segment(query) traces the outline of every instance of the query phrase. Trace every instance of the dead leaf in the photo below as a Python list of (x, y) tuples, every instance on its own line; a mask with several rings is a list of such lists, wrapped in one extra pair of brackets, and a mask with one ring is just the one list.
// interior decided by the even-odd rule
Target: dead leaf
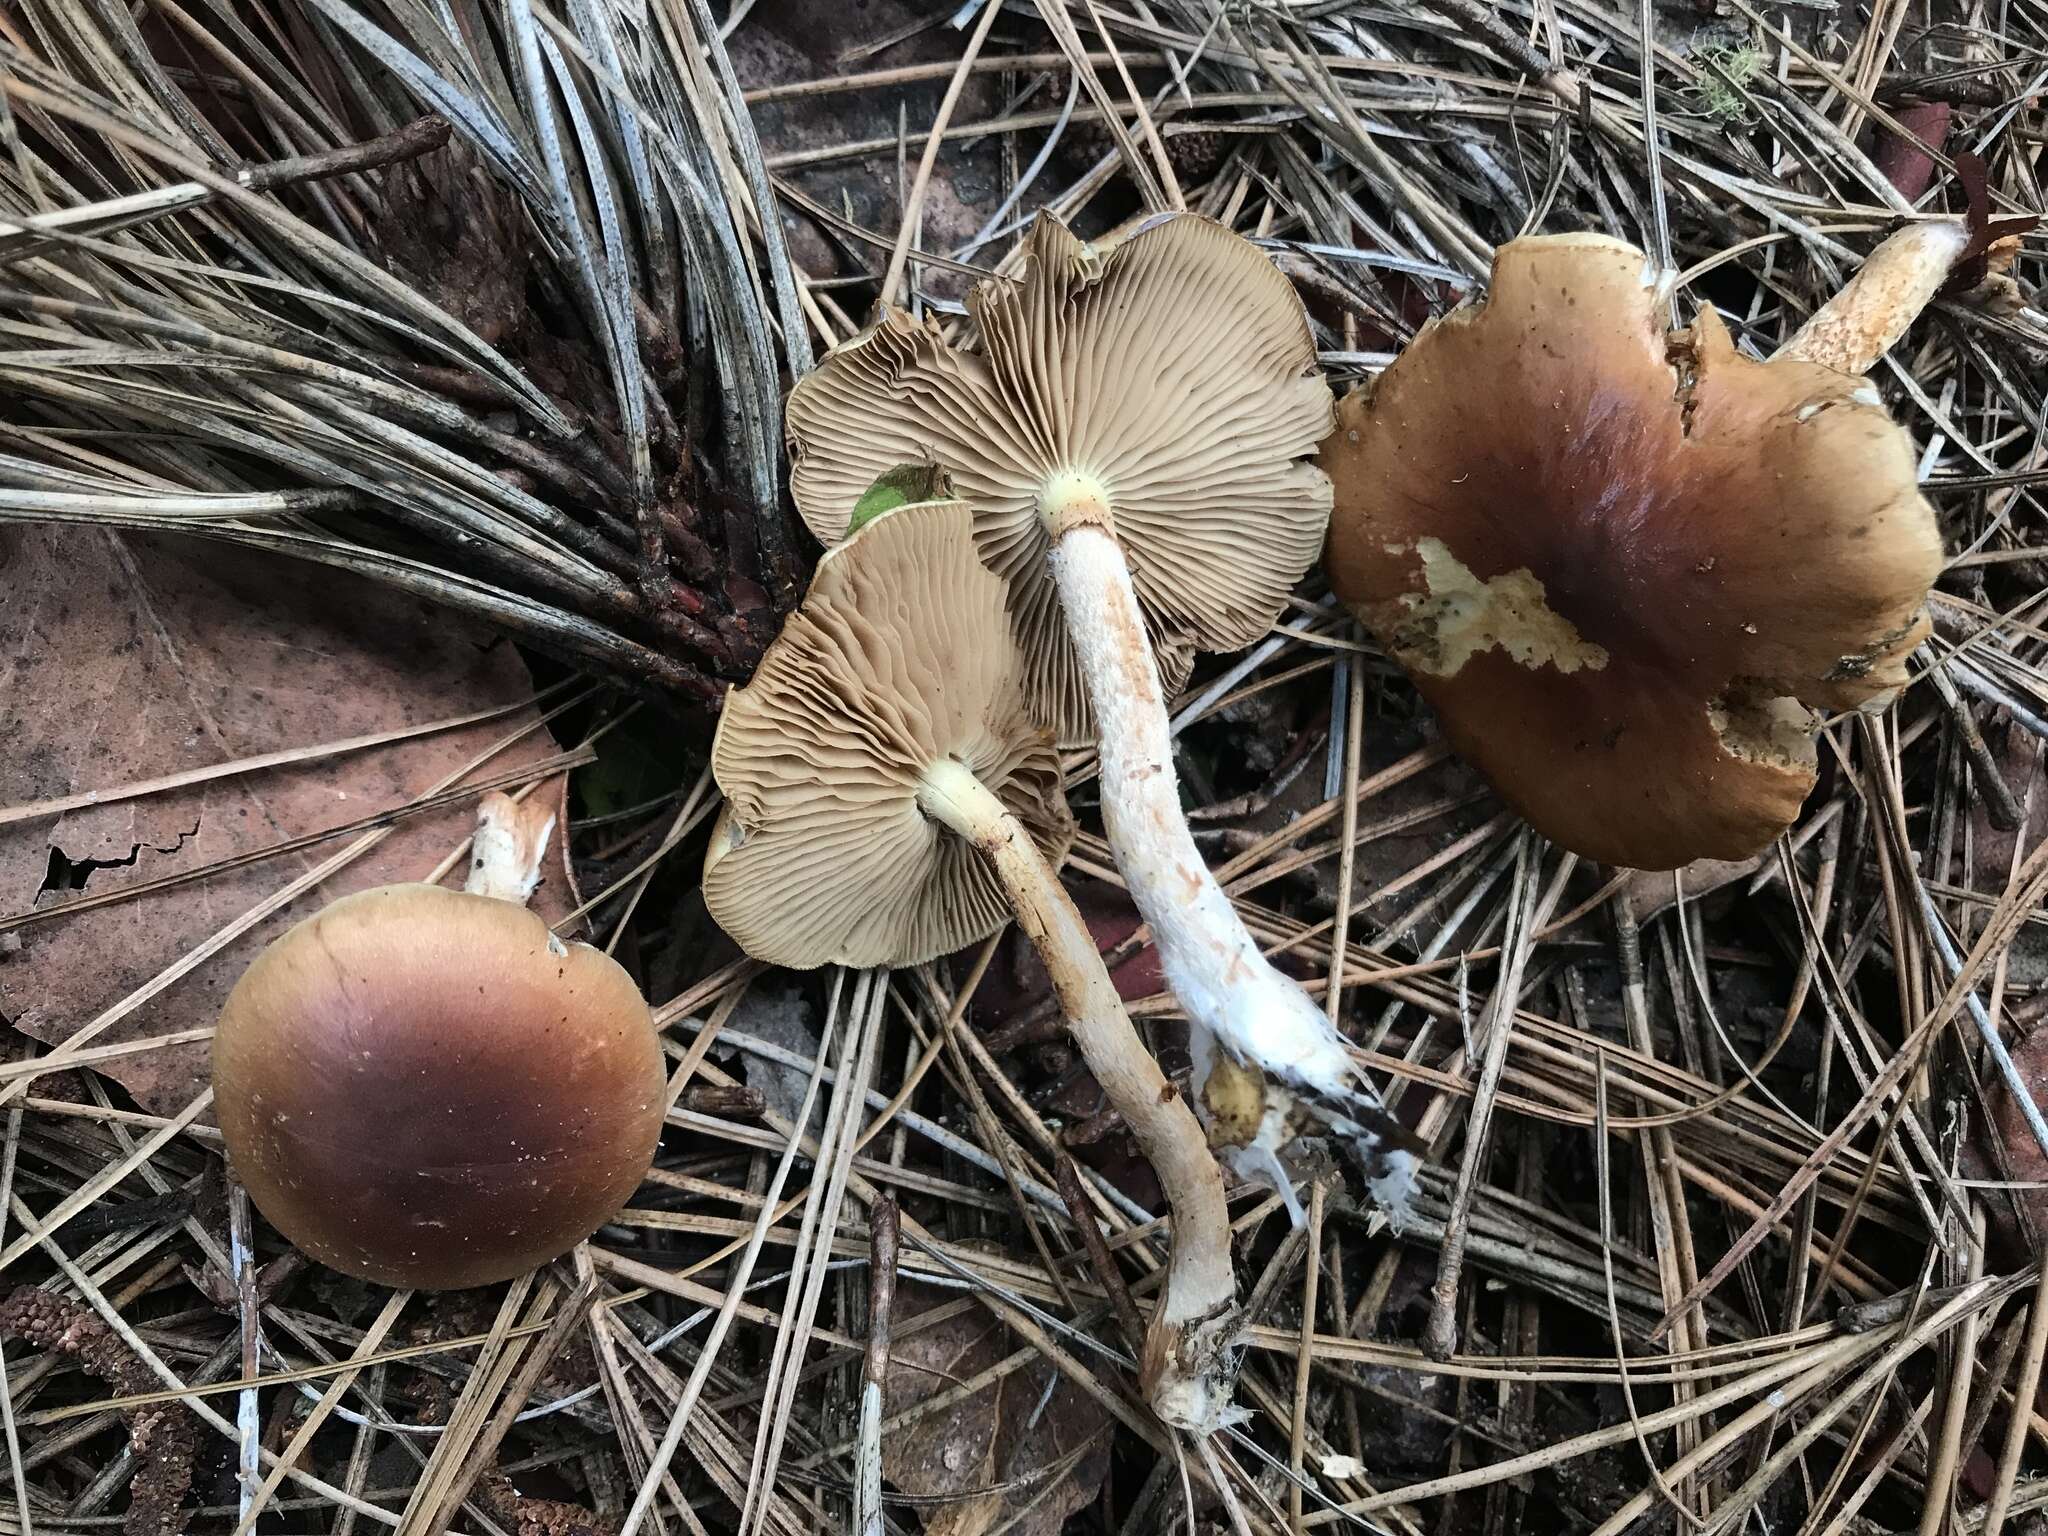
[(1885, 128), (1878, 129), (1871, 157), (1876, 167), (1906, 199), (1917, 201), (1932, 183), (1938, 167), (1921, 146), (1922, 142), (1938, 151), (1946, 145), (1953, 110), (1947, 103), (1933, 102), (1896, 107), (1893, 118), (1912, 135), (1904, 138)]
[[(1500, 807), (1476, 771), (1455, 756), (1448, 756), (1380, 790), (1361, 804), (1353, 872), (1354, 934), (1364, 935), (1398, 915), (1431, 887), (1410, 885), (1383, 901), (1381, 893), (1499, 812)], [(1222, 855), (1232, 859), (1248, 845), (1294, 827), (1302, 817), (1325, 803), (1325, 758), (1320, 747), (1309, 762), (1255, 812), (1232, 823), (1223, 839)], [(1426, 740), (1419, 732), (1387, 723), (1368, 722), (1360, 775), (1366, 780), (1410, 756)], [(1333, 912), (1341, 869), (1337, 857), (1326, 857), (1293, 876), (1297, 889), (1305, 886), (1312, 909), (1319, 915)], [(1333, 841), (1341, 835), (1341, 823), (1333, 818), (1299, 839), (1301, 845)], [(1284, 887), (1258, 886), (1250, 899), (1276, 903)]]
[[(819, 1048), (813, 1008), (801, 980), (770, 975), (757, 980), (731, 1014), (729, 1025), (735, 1032), (750, 1035), (802, 1057), (815, 1058)], [(766, 1108), (786, 1122), (794, 1122), (802, 1109), (811, 1073), (764, 1058), (736, 1052), (748, 1086), (760, 1092)], [(823, 1102), (815, 1103), (806, 1130), (815, 1135), (822, 1129), (825, 1112)]]
[[(268, 752), (427, 723), (530, 697), (533, 682), (514, 646), (442, 611), (327, 569), (241, 554), (220, 546), (68, 528), (0, 530), (0, 805), (20, 805)], [(372, 750), (0, 827), (0, 914), (11, 914), (194, 868), (402, 804), (536, 716), (532, 710)], [(345, 845), (339, 840), (152, 895), (16, 930), (21, 947), (0, 957), (0, 1019), (45, 1042), (60, 1042), (198, 943)], [(465, 803), (404, 821), (374, 851), (210, 959), (95, 1040), (107, 1044), (211, 1025), (227, 990), (262, 946), (291, 923), (348, 891), (422, 877), (466, 835), (474, 811)], [(206, 1085), (210, 1056), (204, 1042), (110, 1061), (105, 1069), (153, 1113), (177, 1113)], [(542, 759), (561, 750), (543, 727), (491, 761), (491, 772)], [(570, 909), (565, 866), (554, 858), (533, 906), (553, 919)]]
[[(1091, 1396), (1060, 1377), (1049, 1363), (1034, 1360), (975, 1393), (883, 1437), (882, 1468), (885, 1479), (903, 1493), (950, 1500), (919, 1507), (926, 1536), (981, 1536), (1000, 1527), (1010, 1536), (1057, 1536), (1068, 1517), (1095, 1498), (1109, 1470), (1109, 1415)], [(924, 1329), (906, 1331), (909, 1320), (958, 1300), (958, 1294), (899, 1280), (884, 1415), (893, 1416), (978, 1375), (1016, 1351), (1018, 1341), (988, 1311), (976, 1305)], [(1050, 1471), (1078, 1453), (1065, 1471)]]
[[(2045, 767), (2039, 741), (2022, 730), (2005, 726), (1998, 711), (1981, 711), (1985, 741), (1994, 762), (2017, 800), (2030, 809), (2025, 828), (2000, 828), (1991, 821), (1985, 795), (1974, 795), (1970, 802), (1973, 860), (1967, 876), (1976, 890), (1994, 892), (2004, 889), (2015, 866), (2048, 836), (2048, 787), (2036, 782)], [(2015, 854), (2015, 843), (2024, 837), (2024, 844)]]

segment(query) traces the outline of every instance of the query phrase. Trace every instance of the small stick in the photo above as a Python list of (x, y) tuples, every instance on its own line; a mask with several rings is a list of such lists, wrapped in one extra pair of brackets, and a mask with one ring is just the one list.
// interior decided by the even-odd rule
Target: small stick
[(1999, 1401), (1999, 1387), (2004, 1381), (2018, 1355), (2026, 1330), (2024, 1317), (2016, 1313), (2001, 1325), (1992, 1348), (1990, 1361), (1982, 1376), (1987, 1388), (1973, 1404), (1963, 1431), (1961, 1444), (1974, 1447), (1981, 1442), (1990, 1418)]
[(895, 1195), (886, 1192), (877, 1196), (871, 1208), (871, 1268), (868, 1337), (864, 1359), (856, 1473), (854, 1529), (859, 1536), (881, 1536), (885, 1528), (881, 1500), (881, 1433), (900, 1240), (899, 1212)]
[(1923, 658), (1927, 663), (1926, 674), (1955, 724), (1971, 766), (1977, 787), (1983, 792), (1985, 813), (1992, 826), (2003, 831), (2011, 831), (2020, 826), (2022, 818), (2018, 802), (1984, 740), (1980, 730), (1942, 661), (1933, 654), (1932, 646), (1922, 646)]
[[(1974, 1309), (1961, 1321), (1951, 1350), (1949, 1377), (1939, 1436), (1925, 1484), (1926, 1494), (1917, 1536), (1939, 1536), (1948, 1522), (1954, 1506), (1963, 1431), (1967, 1420), (1981, 1328), (1986, 1314)], [(1967, 1281), (1973, 1283), (1982, 1279), (1987, 1211), (1982, 1202), (1973, 1202)], [(2030, 1416), (2021, 1410), (2018, 1417)]]
[(1340, 1018), (1344, 986), (1345, 958), (1351, 924), (1355, 882), (1364, 701), (1364, 669), (1354, 661), (1347, 669), (1341, 790), (1342, 798), (1339, 870), (1332, 921), (1330, 953), (1324, 999), (1326, 1016), (1334, 1027)]
[(691, 1083), (683, 1091), (679, 1102), (682, 1108), (696, 1113), (738, 1119), (760, 1119), (765, 1109), (765, 1098), (760, 1089), (738, 1084)]
[(411, 161), (446, 146), (451, 134), (451, 124), (440, 116), (429, 114), (378, 138), (317, 153), (243, 167), (234, 174), (237, 182), (252, 192), (322, 180)]
[(1492, 10), (1474, 0), (1430, 0), (1433, 8), (1457, 21), (1474, 39), (1494, 48), (1518, 68), (1530, 75), (1550, 94), (1590, 122), (1592, 107), (1590, 92), (1576, 74), (1557, 65), (1496, 16)]
[(2020, 1370), (2013, 1387), (2014, 1408), (1999, 1459), (1995, 1484), (1979, 1528), (1980, 1536), (2000, 1536), (2011, 1500), (2033, 1417), (2028, 1408), (2035, 1400), (2043, 1364), (2044, 1354), (2048, 1354), (2048, 1267), (2044, 1267), (2036, 1286), (2027, 1325)]
[(1296, 1362), (1290, 1443), (1289, 1518), (1293, 1536), (1300, 1536), (1304, 1529), (1303, 1486), (1308, 1399), (1313, 1363), (1324, 1212), (1325, 1187), (1320, 1178), (1311, 1184), (1306, 1234), (1301, 1330)]
[[(257, 1295), (250, 1200), (245, 1188), (231, 1177), (228, 1193), (231, 1280), (235, 1289), (239, 1317), (241, 1374), (245, 1380), (253, 1380), (259, 1371), (259, 1301)], [(238, 1455), (238, 1517), (246, 1522), (261, 1483), (260, 1440), (261, 1423), (258, 1392), (253, 1386), (240, 1392), (237, 1405)]]
[(1108, 1295), (1120, 1327), (1134, 1355), (1142, 1349), (1146, 1329), (1121, 1272), (1106, 1243), (1073, 1158), (1063, 1150), (1057, 1153), (1054, 1165), (1056, 1183), (1068, 1213), (1077, 1226), (1095, 1272)]
[(1455, 1352), (1457, 1339), (1456, 1306), (1467, 1243), (1470, 1207), (1474, 1188), (1483, 1179), (1492, 1115), (1526, 963), (1540, 919), (1531, 920), (1530, 910), (1537, 898), (1539, 861), (1531, 856), (1526, 836), (1518, 851), (1517, 868), (1502, 945), (1507, 956), (1489, 1010), (1490, 1022), (1466, 1127), (1466, 1143), (1450, 1207), (1424, 1338), (1424, 1349), (1431, 1359), (1446, 1360)]

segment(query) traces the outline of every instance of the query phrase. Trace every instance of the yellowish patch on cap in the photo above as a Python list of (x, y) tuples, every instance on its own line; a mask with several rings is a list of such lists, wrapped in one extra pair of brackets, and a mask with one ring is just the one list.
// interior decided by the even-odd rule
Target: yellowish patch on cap
[(1390, 649), (1404, 666), (1436, 676), (1454, 676), (1475, 655), (1497, 646), (1519, 665), (1533, 670), (1548, 665), (1565, 674), (1605, 668), (1610, 658), (1605, 648), (1582, 639), (1573, 624), (1548, 606), (1543, 584), (1526, 567), (1482, 581), (1439, 539), (1425, 536), (1412, 547), (1421, 561), (1425, 592), (1406, 594), (1380, 607), (1371, 617), (1374, 627), (1390, 637)]
[(1794, 698), (1737, 687), (1708, 704), (1708, 720), (1725, 751), (1742, 760), (1800, 771), (1813, 771), (1818, 759), (1812, 733), (1817, 725), (1812, 712)]

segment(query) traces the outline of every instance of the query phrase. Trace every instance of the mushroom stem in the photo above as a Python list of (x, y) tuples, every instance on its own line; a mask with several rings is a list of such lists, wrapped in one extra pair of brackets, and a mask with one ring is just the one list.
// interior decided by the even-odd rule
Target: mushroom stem
[(500, 791), (486, 794), (478, 805), (470, 868), (464, 886), (465, 892), (525, 905), (540, 882), (542, 859), (555, 823), (555, 813), (539, 795), (522, 802)]
[(977, 847), (1003, 884), (1019, 922), (1046, 966), (1072, 1035), (1093, 1075), (1126, 1122), (1164, 1189), (1173, 1214), (1171, 1259), (1165, 1293), (1148, 1327), (1142, 1380), (1153, 1408), (1169, 1425), (1204, 1433), (1220, 1426), (1229, 1404), (1234, 1371), (1226, 1348), (1235, 1330), (1235, 1289), (1223, 1178), (1192, 1111), (1163, 1074), (1128, 1017), (1080, 914), (1017, 820), (967, 767), (949, 759), (926, 771), (917, 801), (925, 813)]
[(1969, 233), (1961, 221), (1946, 220), (1912, 224), (1881, 242), (1842, 290), (1827, 301), (1771, 359), (1813, 362), (1850, 375), (1863, 375), (1899, 340), (1941, 289), (1968, 245)]
[(1267, 961), (1202, 859), (1182, 814), (1165, 700), (1122, 548), (1098, 522), (1071, 520), (1058, 533), (1049, 558), (1067, 625), (1099, 724), (1100, 794), (1108, 839), (1137, 909), (1151, 928), (1167, 982), (1197, 1029), (1210, 1031), (1236, 1056), (1337, 1100), (1353, 1099), (1358, 1085), (1349, 1049), (1324, 1012), (1299, 985)]

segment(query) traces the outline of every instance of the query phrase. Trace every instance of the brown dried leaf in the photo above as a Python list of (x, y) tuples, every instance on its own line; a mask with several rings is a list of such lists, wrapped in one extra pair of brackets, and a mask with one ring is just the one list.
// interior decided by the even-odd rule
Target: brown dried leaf
[[(1359, 841), (1353, 864), (1353, 902), (1361, 933), (1392, 918), (1432, 887), (1430, 883), (1409, 886), (1382, 905), (1380, 893), (1496, 814), (1501, 808), (1474, 770), (1455, 757), (1447, 757), (1371, 796), (1359, 809)], [(1232, 856), (1245, 843), (1294, 826), (1302, 816), (1324, 804), (1326, 737), (1305, 765), (1257, 812), (1236, 822), (1223, 843)], [(1360, 776), (1367, 780), (1409, 756), (1425, 739), (1414, 731), (1368, 720)], [(1341, 869), (1333, 855), (1301, 871), (1318, 914), (1333, 911)], [(1300, 839), (1303, 846), (1339, 837), (1340, 823), (1332, 819)], [(1448, 803), (1450, 808), (1428, 816), (1423, 814)], [(1271, 890), (1252, 899), (1273, 899)]]
[[(1109, 1416), (1093, 1398), (1062, 1378), (1051, 1388), (1056, 1368), (1036, 1359), (973, 1394), (883, 1437), (882, 1468), (885, 1479), (904, 1493), (951, 1500), (921, 1507), (925, 1536), (977, 1536), (1001, 1528), (1009, 1536), (1056, 1536), (1069, 1516), (1095, 1498), (1109, 1469)], [(885, 1411), (890, 1417), (979, 1375), (1015, 1351), (1018, 1341), (986, 1311), (972, 1306), (927, 1328), (905, 1332), (909, 1320), (959, 1299), (956, 1293), (899, 1281)], [(1055, 1483), (1044, 1471), (1078, 1451), (1083, 1454)]]
[[(2045, 765), (2038, 740), (2024, 731), (2004, 725), (2001, 711), (1977, 711), (1990, 756), (2016, 799), (2029, 808), (2025, 828), (1999, 828), (1990, 817), (1987, 797), (1979, 793), (1970, 800), (1972, 862), (1962, 877), (1978, 891), (1995, 893), (2005, 888), (2017, 863), (2048, 837), (2048, 786), (2038, 782)], [(2023, 838), (2023, 844), (2016, 852), (2015, 844)]]
[[(518, 701), (534, 688), (514, 647), (446, 613), (335, 572), (181, 541), (54, 527), (0, 532), (0, 805), (18, 805), (288, 748), (385, 731)], [(516, 714), (386, 747), (0, 827), (0, 914), (10, 915), (77, 896), (165, 876), (400, 805), (536, 716), (530, 707)], [(14, 931), (22, 947), (0, 957), (0, 1018), (40, 1040), (57, 1043), (284, 884), (347, 845), (342, 839), (148, 896)], [(461, 804), (404, 821), (368, 856), (242, 937), (95, 1040), (106, 1044), (210, 1025), (227, 990), (262, 946), (288, 925), (348, 891), (422, 877), (467, 834), (473, 811)], [(175, 1114), (206, 1084), (210, 1053), (202, 1043), (112, 1060), (105, 1068), (152, 1112)], [(552, 857), (534, 908), (557, 918), (571, 905), (565, 864)], [(545, 758), (560, 749), (543, 728), (491, 761), (492, 772)]]

